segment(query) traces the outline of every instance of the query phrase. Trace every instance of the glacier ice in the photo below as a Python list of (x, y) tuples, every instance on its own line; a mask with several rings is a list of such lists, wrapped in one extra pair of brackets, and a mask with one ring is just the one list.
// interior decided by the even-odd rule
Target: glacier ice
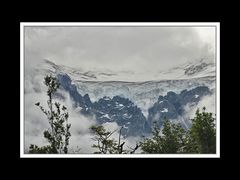
[[(92, 71), (69, 67), (61, 65), (57, 65), (48, 60), (43, 61), (41, 65), (36, 68), (37, 69), (36, 73), (41, 73), (44, 75), (48, 73), (54, 74), (63, 73), (68, 74), (72, 81), (76, 86), (79, 93), (82, 95), (88, 94), (92, 102), (98, 101), (99, 99), (104, 97), (106, 100), (115, 96), (127, 98), (132, 101), (136, 105), (141, 108), (145, 117), (148, 117), (148, 109), (157, 101), (159, 96), (163, 96), (167, 94), (167, 92), (172, 91), (179, 94), (183, 90), (189, 90), (199, 86), (206, 86), (213, 90), (215, 89), (216, 76), (215, 69), (215, 65), (212, 57), (205, 57), (195, 61), (191, 61), (177, 67), (174, 67), (166, 71), (154, 72), (150, 72), (146, 74), (131, 72), (128, 71), (114, 72), (110, 70), (106, 70), (100, 71), (101, 70)], [(185, 73), (187, 72), (195, 72), (193, 73)]]

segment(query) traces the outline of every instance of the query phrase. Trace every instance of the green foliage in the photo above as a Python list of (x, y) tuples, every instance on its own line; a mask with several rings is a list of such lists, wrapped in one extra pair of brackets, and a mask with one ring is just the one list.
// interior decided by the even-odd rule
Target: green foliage
[(29, 153), (34, 154), (53, 154), (57, 153), (56, 149), (51, 146), (48, 145), (48, 146), (39, 147), (36, 145), (31, 144), (29, 148)]
[(187, 131), (185, 130), (178, 124), (171, 123), (169, 120), (165, 120), (163, 126), (162, 131), (155, 123), (153, 129), (152, 133), (154, 135), (150, 138), (145, 138), (140, 144), (143, 153), (157, 154), (180, 153), (202, 153), (200, 154), (209, 153), (216, 153), (216, 139), (215, 118), (212, 117), (212, 113), (205, 112), (206, 108), (204, 107), (202, 112), (199, 111), (199, 108), (196, 112), (195, 116), (192, 120), (192, 127)]
[(152, 130), (153, 137), (151, 138), (145, 138), (140, 144), (141, 150), (142, 148), (143, 153), (147, 153), (154, 154), (163, 153), (162, 149), (161, 144), (163, 140), (160, 134), (160, 128), (158, 127), (156, 122), (154, 122), (153, 132)]
[(107, 131), (102, 125), (97, 126), (93, 125), (95, 126), (91, 126), (90, 129), (94, 134), (94, 136), (93, 140), (97, 141), (97, 144), (93, 144), (92, 147), (97, 149), (99, 150), (93, 153), (98, 154), (129, 154), (127, 153), (133, 154), (138, 149), (138, 145), (137, 144), (135, 148), (131, 148), (131, 150), (125, 150), (123, 146), (124, 146), (125, 142), (122, 142), (121, 144), (121, 133), (122, 127), (119, 132), (119, 137), (118, 141), (112, 138), (111, 139), (112, 134), (116, 132), (116, 130), (112, 132), (111, 131)]
[(190, 130), (189, 129), (188, 142), (186, 149), (187, 152), (192, 153), (203, 153), (201, 154), (208, 153), (216, 153), (216, 135), (215, 122), (215, 118), (212, 117), (212, 113), (205, 112), (205, 108), (204, 106), (202, 113), (198, 109), (196, 112), (195, 116), (192, 120), (192, 126)]
[(97, 141), (97, 144), (93, 144), (92, 148), (98, 148), (99, 151), (95, 152), (97, 154), (105, 154), (109, 153), (111, 154), (115, 153), (116, 149), (117, 143), (114, 139), (110, 139), (111, 136), (114, 132), (107, 131), (104, 127), (100, 125), (101, 126), (91, 126), (90, 128), (95, 135), (95, 137), (93, 139)]
[(186, 131), (182, 128), (180, 124), (174, 124), (169, 122), (171, 121), (166, 120), (164, 123), (164, 127), (162, 132), (163, 134), (163, 138), (162, 149), (164, 153), (182, 153), (183, 151), (182, 147), (184, 147), (185, 143)]
[(185, 144), (185, 139), (186, 133), (184, 129), (178, 124), (174, 124), (170, 122), (171, 121), (165, 119), (162, 131), (160, 129), (156, 124), (155, 122), (152, 134), (153, 132), (153, 137), (151, 138), (146, 138), (142, 141), (140, 145), (143, 152), (143, 153), (158, 154), (181, 153), (183, 152), (183, 148)]
[(44, 109), (40, 104), (39, 102), (35, 104), (35, 105), (39, 107), (42, 112), (47, 116), (48, 121), (50, 125), (50, 128), (44, 131), (44, 138), (46, 138), (50, 144), (50, 146), (47, 146), (39, 147), (35, 145), (30, 145), (30, 148), (29, 153), (68, 153), (69, 140), (70, 136), (71, 136), (70, 131), (71, 124), (68, 123), (68, 119), (69, 115), (65, 106), (57, 102), (53, 103), (53, 98), (52, 98), (55, 92), (56, 92), (60, 85), (56, 78), (55, 78), (51, 76), (46, 76), (44, 79), (44, 84), (48, 87), (47, 94), (49, 98), (47, 102), (48, 106), (48, 110)]
[(48, 74), (44, 79), (44, 84), (48, 87), (47, 94), (47, 95), (51, 97), (57, 90), (58, 89), (60, 85), (56, 78), (51, 76), (52, 75), (48, 76)]

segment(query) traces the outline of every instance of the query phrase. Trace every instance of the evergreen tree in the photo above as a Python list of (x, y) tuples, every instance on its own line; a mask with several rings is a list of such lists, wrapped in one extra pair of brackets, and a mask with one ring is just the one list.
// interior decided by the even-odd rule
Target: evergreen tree
[(213, 118), (212, 113), (205, 112), (206, 108), (204, 107), (202, 112), (199, 111), (199, 108), (196, 112), (195, 116), (192, 120), (192, 126), (187, 132), (178, 124), (174, 124), (167, 120), (164, 121), (163, 128), (162, 130), (155, 124), (153, 128), (153, 136), (150, 138), (145, 138), (141, 143), (141, 148), (144, 153), (165, 154), (163, 153), (202, 153), (200, 154), (209, 153), (216, 153), (216, 135), (215, 122), (215, 118)]
[(183, 147), (185, 146), (185, 142), (186, 132), (182, 127), (180, 124), (176, 124), (172, 123), (168, 120), (165, 120), (164, 124), (163, 125), (163, 126), (162, 135), (163, 133), (162, 149), (164, 153), (183, 153)]
[(206, 108), (204, 107), (202, 112), (200, 112), (198, 108), (195, 115), (195, 116), (192, 120), (192, 126), (190, 130), (189, 129), (188, 141), (187, 145), (186, 150), (189, 153), (203, 153), (201, 154), (208, 153), (216, 153), (216, 135), (215, 122), (215, 118), (213, 118), (212, 113), (205, 112)]
[(146, 138), (140, 143), (141, 151), (142, 149), (143, 153), (154, 154), (158, 154), (163, 153), (162, 145), (163, 139), (161, 135), (160, 134), (160, 128), (158, 127), (156, 122), (154, 122), (154, 124), (152, 134), (153, 134), (152, 138)]
[(186, 135), (186, 131), (180, 126), (182, 125), (172, 123), (168, 120), (165, 119), (162, 131), (154, 122), (153, 133), (153, 137), (151, 138), (145, 138), (141, 144), (141, 148), (143, 152), (143, 153), (158, 154), (162, 154), (179, 153), (183, 153), (184, 151), (183, 147), (185, 146)]
[(68, 123), (68, 119), (69, 115), (65, 106), (57, 102), (53, 102), (53, 96), (55, 92), (56, 92), (60, 85), (56, 78), (55, 78), (51, 76), (46, 76), (44, 79), (44, 83), (47, 87), (48, 88), (47, 92), (48, 98), (47, 104), (48, 106), (48, 110), (44, 109), (40, 104), (39, 102), (34, 105), (38, 106), (41, 110), (47, 117), (50, 126), (51, 127), (43, 132), (44, 136), (48, 141), (51, 145), (41, 147), (31, 144), (29, 148), (29, 153), (68, 153), (68, 151), (69, 139), (71, 135), (69, 130), (71, 126), (72, 125)]

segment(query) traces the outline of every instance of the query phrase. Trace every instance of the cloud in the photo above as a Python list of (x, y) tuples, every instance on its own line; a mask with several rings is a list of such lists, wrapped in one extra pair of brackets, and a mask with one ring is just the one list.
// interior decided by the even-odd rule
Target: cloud
[[(102, 124), (105, 129), (111, 132), (115, 132), (111, 135), (111, 138), (116, 140), (118, 143), (119, 138), (119, 134), (120, 132), (121, 126), (117, 126), (119, 125), (115, 122), (109, 122)], [(121, 134), (120, 140), (121, 138), (121, 142), (125, 142), (124, 146), (124, 150), (129, 150), (129, 151), (136, 146), (136, 144), (140, 142), (141, 138), (142, 137), (134, 136), (130, 136), (126, 138), (124, 138)], [(134, 153), (140, 153), (140, 149), (139, 149)]]
[(85, 133), (87, 134), (77, 134), (79, 135), (72, 134), (72, 135), (69, 142), (70, 146), (69, 149), (69, 153), (86, 154), (91, 154), (95, 152), (97, 150), (93, 148), (92, 149), (92, 145), (96, 143), (95, 142), (92, 138), (93, 138), (93, 135), (89, 133)]
[(183, 115), (181, 116), (179, 116), (175, 119), (171, 119), (169, 120), (173, 123), (179, 123), (183, 125), (183, 127), (187, 129), (191, 127), (192, 121), (191, 119), (193, 119), (198, 108), (201, 112), (204, 106), (206, 108), (206, 112), (212, 113), (213, 115), (213, 117), (215, 117), (216, 109), (216, 95), (214, 90), (213, 93), (214, 94), (203, 96), (197, 104), (188, 103), (183, 107), (184, 111)]
[[(25, 87), (24, 91), (25, 95), (24, 129), (25, 149), (26, 153), (30, 144), (35, 144), (41, 146), (49, 144), (43, 137), (43, 131), (50, 127), (45, 116), (34, 104), (40, 102), (46, 105), (47, 99), (46, 88), (43, 84), (43, 75), (39, 75), (34, 69), (42, 59), (48, 59), (56, 63), (74, 67), (81, 67), (90, 70), (94, 68), (101, 68), (114, 70), (149, 71), (155, 71), (177, 65), (189, 60), (214, 52), (214, 30), (211, 28), (204, 29), (200, 28), (154, 27), (72, 27), (25, 27), (25, 48), (24, 46), (25, 54), (25, 77), (24, 81)], [(72, 108), (72, 103), (71, 99), (67, 93), (62, 92), (66, 98), (62, 103), (68, 107), (69, 115), (69, 121), (72, 125), (71, 129), (70, 148), (72, 153), (80, 148), (80, 153), (91, 153), (95, 151), (91, 146), (94, 142), (89, 127), (97, 122), (93, 119), (87, 118), (81, 115), (77, 109)], [(196, 108), (192, 109), (188, 106), (185, 107), (189, 117), (193, 116), (197, 107), (206, 106), (208, 111), (214, 111), (213, 96), (203, 98)], [(122, 140), (126, 141), (126, 146), (134, 147), (136, 142), (140, 139), (136, 137), (130, 137)], [(103, 126), (112, 131), (121, 128), (115, 123), (107, 123)], [(118, 131), (111, 136), (118, 140)]]
[(50, 127), (49, 126), (48, 122), (45, 116), (37, 106), (35, 106), (35, 103), (40, 102), (47, 102), (46, 87), (43, 86), (43, 76), (39, 75), (35, 75), (34, 72), (29, 69), (30, 70), (25, 72), (24, 87), (24, 151), (27, 153), (29, 149), (30, 144), (35, 144), (39, 146), (43, 146), (48, 144), (48, 143), (44, 137), (43, 139), (43, 131)]
[(28, 66), (34, 66), (42, 59), (48, 59), (58, 64), (62, 64), (75, 67), (79, 66), (90, 70), (94, 68), (105, 68), (113, 70), (127, 70), (138, 71), (157, 70), (170, 67), (184, 62), (190, 59), (198, 58), (209, 53), (211, 48), (209, 47), (214, 47), (214, 28), (207, 29), (186, 27), (25, 27), (25, 59)]
[[(30, 144), (34, 144), (40, 146), (48, 145), (49, 144), (43, 136), (43, 132), (47, 129), (49, 129), (49, 125), (48, 121), (46, 117), (38, 107), (34, 105), (36, 102), (40, 102), (43, 107), (47, 110), (47, 102), (48, 98), (46, 92), (47, 89), (43, 83), (43, 76), (36, 74), (28, 74), (25, 79), (24, 110), (24, 149), (25, 153), (28, 153)], [(74, 153), (91, 154), (97, 150), (91, 147), (97, 142), (92, 139), (94, 137), (92, 133), (89, 128), (93, 125), (96, 124), (96, 120), (93, 118), (86, 117), (80, 114), (80, 108), (73, 108), (73, 103), (68, 93), (64, 91), (58, 91), (64, 96), (64, 100), (57, 99), (53, 100), (61, 104), (66, 106), (69, 114), (69, 118), (68, 120), (71, 125), (70, 131), (71, 135), (69, 142), (69, 153)], [(103, 123), (104, 128), (109, 131), (114, 132), (111, 137), (118, 142), (120, 126), (118, 126), (116, 122)], [(129, 137), (125, 140), (121, 135), (121, 141), (125, 141), (125, 149), (129, 149), (129, 147), (135, 147), (136, 143), (139, 138), (135, 137)]]
[(185, 119), (191, 119), (195, 117), (196, 110), (199, 109), (201, 111), (203, 107), (206, 107), (206, 111), (209, 112), (213, 113), (213, 117), (215, 115), (216, 111), (216, 95), (214, 92), (213, 94), (205, 96), (203, 96), (197, 105), (193, 106), (192, 106), (189, 104), (187, 104), (184, 108), (184, 109), (186, 113), (184, 115)]
[(24, 146), (25, 152), (28, 152), (29, 145), (31, 144), (35, 144), (41, 146), (48, 144), (48, 142), (43, 137), (43, 132), (48, 128), (49, 128), (48, 122), (46, 118), (39, 108), (34, 105), (37, 102), (39, 102), (39, 100), (47, 102), (46, 101), (47, 99), (44, 94), (40, 93), (31, 93), (33, 92), (25, 94), (25, 102), (24, 121)]
[[(24, 145), (25, 153), (28, 153), (29, 148), (30, 144), (34, 144), (40, 146), (48, 145), (49, 144), (43, 136), (44, 131), (49, 128), (49, 124), (47, 118), (38, 107), (34, 105), (36, 102), (40, 102), (43, 107), (47, 110), (47, 102), (48, 98), (46, 92), (46, 88), (43, 84), (43, 77), (40, 75), (33, 75), (27, 74), (30, 76), (26, 76), (25, 82), (24, 107), (25, 111), (24, 112)], [(70, 143), (69, 149), (71, 153), (76, 151), (79, 153), (90, 153), (93, 151), (91, 147), (94, 142), (92, 139), (92, 135), (89, 130), (90, 126), (96, 123), (94, 118), (87, 118), (83, 116), (79, 113), (79, 109), (73, 108), (73, 103), (68, 93), (62, 91), (58, 91), (65, 97), (64, 101), (59, 99), (55, 100), (61, 104), (66, 106), (69, 114), (69, 118), (68, 120), (71, 125), (70, 131), (71, 135), (69, 143)], [(77, 150), (80, 148), (80, 150), (78, 151)]]

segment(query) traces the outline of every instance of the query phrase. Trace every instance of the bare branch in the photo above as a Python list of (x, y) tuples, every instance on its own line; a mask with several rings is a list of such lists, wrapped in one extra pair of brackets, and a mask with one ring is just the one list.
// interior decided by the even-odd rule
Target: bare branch
[(132, 151), (131, 150), (130, 154), (134, 154), (135, 152), (139, 147), (139, 146), (140, 145), (136, 144), (135, 148), (132, 149), (131, 147)]

